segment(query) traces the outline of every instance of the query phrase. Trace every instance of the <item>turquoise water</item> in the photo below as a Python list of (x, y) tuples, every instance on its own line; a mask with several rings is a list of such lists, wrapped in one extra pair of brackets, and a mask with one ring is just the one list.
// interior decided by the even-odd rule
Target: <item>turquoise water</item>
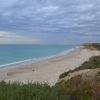
[(71, 51), (75, 49), (76, 46), (68, 45), (0, 45), (0, 68), (3, 68), (1, 69), (6, 68), (15, 67), (22, 64), (27, 64), (37, 62), (43, 60), (44, 60), (58, 56), (60, 56), (66, 54)]

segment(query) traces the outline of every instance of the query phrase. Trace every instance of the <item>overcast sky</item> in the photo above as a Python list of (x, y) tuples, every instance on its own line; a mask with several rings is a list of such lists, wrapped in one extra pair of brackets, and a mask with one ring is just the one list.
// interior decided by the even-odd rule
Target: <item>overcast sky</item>
[(77, 44), (89, 42), (100, 42), (100, 0), (0, 0), (0, 44)]

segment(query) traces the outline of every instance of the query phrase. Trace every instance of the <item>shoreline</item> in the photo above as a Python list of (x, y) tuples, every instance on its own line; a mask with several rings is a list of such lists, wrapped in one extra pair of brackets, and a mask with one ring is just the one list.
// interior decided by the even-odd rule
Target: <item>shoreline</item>
[(71, 48), (69, 49), (61, 52), (57, 54), (52, 55), (44, 57), (40, 57), (27, 59), (19, 61), (9, 63), (1, 65), (0, 66), (0, 71), (6, 70), (19, 67), (21, 66), (25, 66), (31, 64), (38, 63), (42, 61), (44, 61), (58, 57), (64, 56), (65, 55), (77, 49), (78, 48), (80, 47), (77, 46), (73, 48)]
[(78, 48), (73, 51), (68, 53), (68, 54), (58, 57), (53, 58), (43, 61), (27, 65), (23, 66), (10, 69), (4, 70), (5, 71), (0, 71), (0, 80), (4, 80), (4, 78), (6, 82), (11, 81), (11, 82), (16, 81), (22, 81), (20, 82), (26, 83), (30, 81), (35, 82), (39, 82), (43, 83), (45, 82), (51, 85), (51, 86), (55, 84), (57, 82), (59, 75), (66, 71), (71, 70), (75, 68), (80, 66), (83, 62), (88, 61), (91, 56), (93, 56), (100, 55), (100, 51), (93, 51), (85, 49)]

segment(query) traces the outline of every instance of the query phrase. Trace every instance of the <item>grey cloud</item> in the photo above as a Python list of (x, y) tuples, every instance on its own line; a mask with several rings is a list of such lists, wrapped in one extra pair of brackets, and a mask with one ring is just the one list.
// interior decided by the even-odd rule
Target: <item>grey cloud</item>
[(70, 0), (66, 1), (66, 0), (28, 0), (14, 0), (8, 1), (12, 3), (6, 3), (7, 0), (1, 1), (0, 2), (2, 1), (2, 6), (0, 8), (0, 30), (12, 31), (16, 33), (18, 32), (27, 36), (29, 35), (26, 33), (30, 33), (31, 35), (35, 35), (40, 38), (40, 34), (47, 34), (49, 38), (50, 34), (60, 34), (61, 37), (61, 35), (74, 36), (91, 36), (96, 37), (100, 36), (100, 17), (99, 19), (100, 13), (100, 0), (93, 1), (89, 0), (74, 0), (76, 1)]

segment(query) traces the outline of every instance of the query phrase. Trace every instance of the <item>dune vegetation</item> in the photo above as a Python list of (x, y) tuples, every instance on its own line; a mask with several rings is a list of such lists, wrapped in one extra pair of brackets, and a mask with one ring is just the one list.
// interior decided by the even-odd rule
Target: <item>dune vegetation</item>
[(95, 50), (99, 50), (100, 52), (100, 43), (85, 43), (87, 44), (82, 44), (82, 47), (83, 45), (85, 49)]
[(98, 56), (94, 56), (89, 59), (89, 61), (84, 62), (82, 65), (73, 70), (70, 70), (67, 72), (62, 73), (59, 77), (60, 78), (62, 78), (68, 75), (70, 74), (68, 73), (72, 73), (76, 71), (87, 69), (93, 69), (100, 68), (100, 55)]
[[(78, 75), (73, 77), (70, 79), (66, 81), (67, 80), (62, 80), (58, 83), (56, 84), (59, 85), (59, 89), (61, 94), (65, 95), (69, 95), (69, 100), (100, 100), (100, 71), (96, 73), (95, 76), (87, 76), (83, 78), (83, 76), (82, 75)], [(82, 65), (73, 70), (71, 70), (67, 72), (62, 73), (59, 77), (60, 79), (65, 77), (69, 75), (69, 73), (74, 73), (72, 72), (88, 69), (93, 69), (100, 68), (100, 56), (93, 56), (95, 57), (91, 57), (89, 60), (89, 61), (84, 62)]]
[(97, 78), (97, 75), (95, 78), (91, 77), (87, 77), (83, 79), (81, 76), (82, 75), (77, 75), (79, 76), (76, 76), (66, 81), (64, 81), (57, 84), (59, 84), (59, 88), (60, 94), (66, 96), (64, 95), (68, 95), (69, 96), (69, 100), (100, 100), (100, 78)]
[(0, 83), (0, 100), (69, 100), (68, 97), (69, 99), (68, 95), (64, 95), (60, 94), (58, 86), (49, 87), (51, 86), (47, 84), (37, 83), (32, 83), (30, 82), (26, 84), (20, 83), (22, 82), (18, 82), (10, 83), (12, 82), (7, 83), (3, 81), (1, 82)]

